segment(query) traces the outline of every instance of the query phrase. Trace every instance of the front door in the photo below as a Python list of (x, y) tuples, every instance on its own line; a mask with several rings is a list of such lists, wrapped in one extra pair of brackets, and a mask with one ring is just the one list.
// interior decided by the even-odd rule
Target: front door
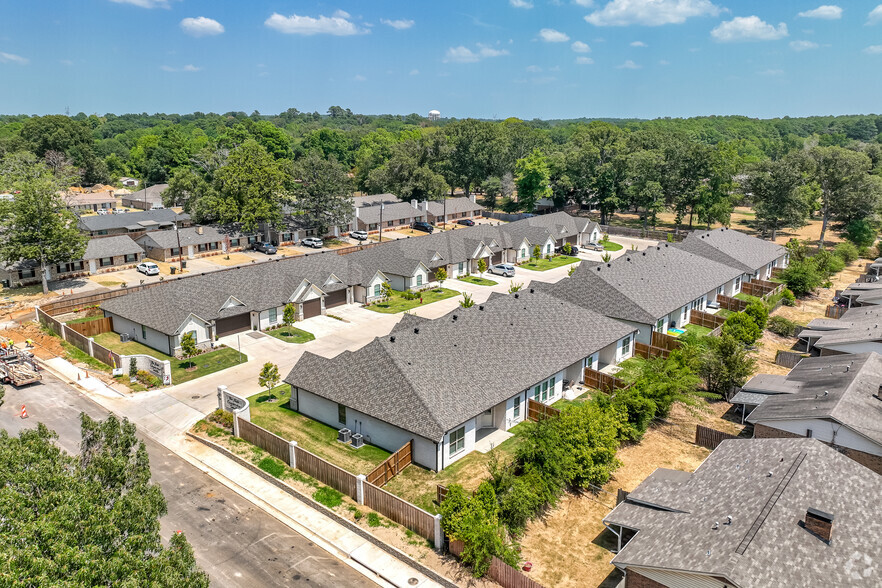
[(492, 409), (488, 409), (483, 413), (479, 416), (478, 423), (478, 428), (493, 428), (493, 422)]

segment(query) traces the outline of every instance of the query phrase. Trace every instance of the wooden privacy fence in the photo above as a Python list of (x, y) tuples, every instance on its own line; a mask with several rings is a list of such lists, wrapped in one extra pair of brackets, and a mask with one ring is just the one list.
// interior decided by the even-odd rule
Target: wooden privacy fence
[(695, 442), (698, 445), (713, 450), (724, 440), (737, 438), (737, 435), (730, 434), (700, 425), (696, 425)]
[(690, 324), (693, 324), (712, 329), (715, 329), (721, 326), (725, 323), (725, 319), (719, 316), (696, 310), (690, 312)]
[(446, 497), (449, 489), (445, 486), (438, 484), (436, 487), (436, 501), (439, 506), (442, 503)]
[(795, 367), (803, 358), (808, 357), (807, 354), (800, 352), (795, 352), (780, 350), (778, 350), (775, 359), (775, 363), (784, 367), (791, 368)]
[(589, 368), (585, 368), (584, 373), (584, 386), (596, 389), (606, 393), (611, 394), (617, 390), (628, 388), (630, 384), (614, 376)]
[(742, 312), (747, 306), (747, 302), (736, 298), (718, 294), (717, 297), (717, 301), (721, 308), (727, 310), (735, 312)]
[(86, 322), (70, 324), (66, 325), (68, 329), (73, 330), (87, 337), (93, 337), (98, 334), (113, 331), (113, 321), (112, 317), (106, 317)]
[(366, 481), (379, 487), (383, 486), (397, 474), (412, 463), (413, 443), (412, 439), (371, 472), (367, 474)]
[(784, 285), (757, 279), (750, 282), (743, 282), (741, 289), (745, 294), (761, 298), (765, 297), (781, 291)]
[(43, 325), (68, 343), (76, 347), (83, 352), (97, 359), (108, 366), (122, 367), (120, 356), (111, 350), (96, 343), (89, 337), (82, 334), (72, 327), (75, 326), (62, 323), (45, 312), (41, 307), (36, 307), (36, 319)]
[[(543, 588), (543, 586), (525, 575), (520, 571), (510, 566), (493, 555), (487, 575), (504, 588)], [(464, 549), (463, 541), (455, 540), (450, 542), (449, 547), (450, 553), (456, 557), (460, 557)]]
[(646, 359), (657, 357), (667, 359), (670, 354), (668, 350), (662, 348), (644, 344), (645, 343), (635, 342), (635, 354)]
[(353, 499), (358, 500), (357, 483), (356, 476), (299, 447), (295, 447), (295, 467), (312, 477), (348, 496)]
[(404, 500), (372, 484), (365, 482), (363, 486), (363, 499), (364, 505), (386, 516), (390, 519), (404, 526), (422, 537), (431, 540), (435, 540), (436, 522), (436, 517)]
[(537, 421), (537, 422), (546, 418), (555, 417), (560, 414), (560, 410), (555, 409), (540, 402), (538, 402), (531, 398), (528, 398), (527, 403), (527, 418), (532, 421)]
[(825, 317), (829, 318), (838, 319), (849, 309), (844, 306), (836, 305), (828, 305), (825, 310)]
[(679, 348), (681, 344), (677, 338), (667, 334), (655, 331), (652, 331), (650, 345), (656, 347), (669, 351)]
[(239, 437), (265, 450), (271, 455), (281, 460), (289, 465), (290, 458), (289, 445), (288, 441), (244, 419), (239, 419)]

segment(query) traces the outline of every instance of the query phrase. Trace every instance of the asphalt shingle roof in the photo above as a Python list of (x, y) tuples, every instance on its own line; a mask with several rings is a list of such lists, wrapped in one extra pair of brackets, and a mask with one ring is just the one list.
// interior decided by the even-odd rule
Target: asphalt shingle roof
[(176, 220), (180, 221), (189, 220), (190, 216), (184, 213), (179, 214), (170, 209), (159, 209), (147, 211), (79, 217), (79, 225), (81, 229), (90, 232), (124, 228), (130, 225), (136, 225), (143, 221), (153, 221), (159, 223), (172, 223)]
[[(466, 197), (446, 198), (446, 215), (459, 214), (465, 212), (474, 212), (484, 210), (484, 207), (472, 201)], [(445, 202), (435, 201), (429, 201), (427, 204), (428, 212), (434, 216), (439, 217), (444, 214), (445, 206)]]
[[(377, 339), (355, 352), (345, 352), (331, 359), (306, 352), (284, 380), (288, 383), (431, 440), (438, 440), (447, 432), (478, 414), (547, 378), (632, 332), (632, 327), (538, 292), (523, 291), (517, 296), (500, 296), (479, 306), (458, 309), (438, 319), (421, 323), (415, 320), (406, 332), (403, 327), (392, 334)], [(495, 370), (482, 368), (482, 358), (524, 358), (515, 370), (508, 370), (503, 377)]]
[(89, 241), (83, 258), (84, 260), (99, 259), (109, 257), (143, 253), (143, 249), (133, 240), (127, 235), (117, 235), (108, 237), (94, 238)]
[[(613, 559), (615, 566), (674, 570), (725, 578), (738, 588), (753, 588), (827, 586), (872, 587), (882, 585), (882, 560), (879, 556), (879, 539), (882, 535), (881, 476), (814, 439), (747, 439), (724, 441), (687, 480), (669, 478), (657, 485), (651, 475), (646, 488), (642, 484), (603, 520), (607, 523), (639, 530)], [(834, 515), (832, 541), (828, 544), (800, 525), (809, 507)], [(726, 516), (732, 516), (732, 524), (726, 524)], [(755, 410), (762, 410), (771, 399)]]
[(753, 273), (786, 254), (786, 248), (780, 245), (727, 228), (721, 228), (710, 231), (696, 231), (690, 234), (680, 243), (676, 247), (715, 261), (741, 269), (745, 273)]
[[(423, 218), (427, 215), (424, 212), (413, 207), (410, 202), (395, 202), (382, 205), (382, 222), (386, 223), (390, 221), (397, 222)], [(381, 204), (374, 205), (357, 208), (358, 217), (363, 223), (370, 224), (376, 224), (380, 222), (381, 212)]]
[(190, 227), (177, 230), (172, 229), (156, 231), (152, 231), (138, 238), (137, 242), (143, 246), (161, 249), (172, 249), (177, 248), (180, 241), (180, 247), (185, 247), (189, 245), (198, 245), (223, 241), (225, 237), (214, 228), (209, 226), (202, 226), (200, 227)]

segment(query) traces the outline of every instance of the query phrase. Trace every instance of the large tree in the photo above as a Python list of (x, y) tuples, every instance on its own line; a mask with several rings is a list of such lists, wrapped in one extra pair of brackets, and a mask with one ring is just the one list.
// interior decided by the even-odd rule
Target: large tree
[(95, 153), (91, 129), (88, 122), (61, 115), (48, 115), (41, 117), (33, 117), (26, 120), (22, 126), (20, 135), (31, 151), (41, 158), (49, 151), (62, 152), (72, 159), (75, 165), (82, 169), (82, 179), (88, 185), (107, 181), (107, 170), (105, 164)]
[(313, 151), (294, 165), (294, 177), (300, 180), (294, 186), (293, 192), (296, 206), (308, 226), (316, 228), (321, 236), (326, 234), (330, 228), (346, 224), (352, 217), (353, 212), (352, 191), (352, 182), (343, 166), (336, 161), (333, 156), (326, 158)]
[(868, 174), (873, 163), (866, 154), (835, 146), (812, 148), (810, 155), (814, 163), (814, 178), (820, 187), (821, 195), (819, 206), (822, 222), (819, 247), (823, 248), (828, 225), (831, 220), (846, 223), (852, 220), (864, 218), (875, 213), (878, 206), (878, 184), (869, 180)]
[(382, 165), (370, 171), (365, 184), (368, 189), (375, 192), (386, 192), (394, 194), (403, 200), (438, 200), (444, 198), (450, 187), (438, 169), (449, 151), (445, 134), (432, 131), (393, 145), (391, 149), (392, 156)]
[(82, 259), (88, 241), (87, 237), (81, 234), (77, 226), (78, 219), (67, 207), (61, 194), (63, 184), (46, 165), (28, 158), (10, 156), (4, 162), (4, 184), (17, 192), (13, 199), (0, 201), (0, 260), (7, 264), (33, 260), (39, 265), (44, 295), (48, 290), (48, 270), (52, 265)]
[(549, 183), (550, 171), (546, 157), (537, 149), (526, 157), (518, 160), (515, 167), (518, 203), (523, 210), (531, 213), (539, 199), (550, 197), (552, 193)]
[(149, 459), (144, 444), (137, 439), (134, 425), (111, 416), (104, 421), (94, 421), (83, 413), (81, 455), (72, 456), (59, 449), (55, 442), (57, 436), (42, 424), (23, 431), (15, 438), (0, 430), (0, 519), (3, 531), (0, 535), (0, 560), (5, 584), (23, 586), (106, 586), (207, 587), (210, 579), (197, 566), (190, 546), (183, 534), (173, 534), (167, 547), (161, 542), (159, 518), (167, 512), (166, 502), (158, 486), (150, 483)]
[(768, 233), (774, 242), (778, 230), (785, 228), (796, 229), (805, 225), (812, 206), (806, 188), (806, 181), (804, 177), (805, 158), (797, 153), (777, 160), (766, 160), (750, 168), (741, 182), (742, 190), (753, 205), (756, 216), (757, 227), (764, 235)]

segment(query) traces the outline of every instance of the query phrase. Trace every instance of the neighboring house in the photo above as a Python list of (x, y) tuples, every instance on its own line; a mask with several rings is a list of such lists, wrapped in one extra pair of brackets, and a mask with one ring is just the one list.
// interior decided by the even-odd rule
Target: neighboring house
[(876, 304), (848, 309), (839, 319), (820, 318), (814, 319), (798, 335), (800, 339), (806, 342), (806, 351), (823, 356), (860, 353), (874, 351), (882, 354), (882, 308)]
[(768, 280), (772, 275), (772, 269), (786, 267), (789, 260), (789, 251), (783, 246), (727, 228), (721, 228), (708, 231), (693, 231), (677, 247), (686, 251), (741, 270), (749, 281), (755, 279)]
[(477, 203), (474, 193), (468, 197), (448, 198), (441, 202), (435, 201), (429, 201), (426, 205), (428, 216), (428, 222), (434, 224), (451, 222), (455, 222), (462, 219), (480, 218), (485, 208)]
[(225, 269), (169, 281), (148, 289), (105, 301), (100, 305), (106, 316), (112, 316), (114, 332), (131, 334), (133, 339), (170, 355), (180, 348), (180, 336), (193, 331), (198, 345), (207, 346), (218, 337), (223, 337), (250, 330), (261, 330), (281, 325), (285, 304), (292, 303), (297, 310), (297, 320), (303, 320), (326, 313), (328, 309), (352, 302), (369, 302), (374, 299), (374, 292), (387, 278), (378, 272), (370, 273), (348, 257), (329, 252)]
[(787, 375), (773, 374), (758, 374), (751, 377), (741, 388), (737, 393), (728, 400), (731, 404), (740, 406), (742, 424), (753, 410), (771, 397), (782, 394), (792, 394), (801, 390), (802, 383), (788, 380)]
[(122, 177), (119, 181), (123, 186), (128, 187), (136, 187), (141, 183), (138, 179), (127, 177)]
[[(352, 260), (363, 267), (374, 268), (386, 277), (393, 290), (401, 291), (408, 290), (417, 290), (428, 287), (431, 281), (429, 267), (418, 257), (409, 257), (403, 247), (396, 245), (397, 241), (388, 244), (366, 249), (349, 254)], [(379, 295), (379, 291), (375, 294)]]
[(370, 232), (379, 232), (380, 228), (384, 230), (392, 230), (406, 228), (418, 221), (426, 221), (428, 217), (426, 200), (420, 203), (414, 200), (410, 202), (381, 203), (354, 209), (354, 217), (349, 230), (360, 230)]
[(388, 204), (397, 203), (401, 201), (396, 195), (388, 193), (384, 194), (353, 196), (353, 203), (354, 207), (359, 208), (376, 205), (382, 203)]
[(144, 250), (149, 258), (160, 261), (174, 261), (184, 258), (188, 259), (225, 252), (227, 243), (225, 237), (214, 228), (209, 226), (198, 226), (178, 230), (154, 231), (139, 237), (136, 241)]
[(758, 438), (779, 437), (811, 437), (829, 444), (839, 451), (882, 475), (882, 400), (879, 395), (882, 382), (882, 356), (876, 353), (862, 353), (832, 358), (823, 357), (803, 359), (777, 386), (790, 389), (790, 393), (770, 395), (748, 415), (747, 421), (754, 424), (754, 436)]
[(81, 231), (93, 237), (128, 234), (134, 239), (147, 232), (174, 228), (176, 224), (182, 228), (189, 227), (191, 223), (190, 216), (184, 213), (177, 213), (170, 209), (158, 209), (148, 211), (117, 214), (99, 215), (79, 217), (78, 225)]
[(111, 212), (118, 206), (118, 201), (112, 191), (100, 191), (102, 192), (84, 193), (67, 193), (63, 195), (63, 199), (69, 209), (78, 212), (96, 212), (100, 210)]
[(156, 184), (135, 192), (128, 194), (122, 196), (122, 205), (126, 207), (148, 210), (164, 208), (162, 194), (168, 187), (168, 184)]
[(665, 333), (672, 328), (682, 328), (689, 323), (692, 310), (707, 312), (709, 304), (715, 302), (717, 295), (733, 296), (740, 291), (742, 270), (696, 255), (664, 243), (641, 252), (634, 251), (608, 263), (592, 265), (583, 262), (570, 277), (555, 284), (541, 287), (552, 295), (593, 310), (605, 316), (625, 321), (639, 330), (638, 341), (650, 344), (652, 331)]
[(598, 224), (583, 217), (575, 217), (563, 212), (553, 213), (530, 217), (512, 224), (519, 226), (526, 226), (545, 229), (550, 233), (555, 241), (555, 246), (559, 247), (567, 243), (578, 246), (591, 242), (598, 243), (602, 237), (602, 233)]
[(877, 306), (882, 304), (882, 282), (872, 282), (868, 283), (852, 283), (838, 295), (839, 300), (850, 308), (864, 306)]
[[(331, 359), (306, 352), (284, 380), (292, 386), (291, 408), (328, 425), (363, 434), (367, 442), (393, 452), (412, 439), (414, 443), (413, 461), (438, 472), (474, 450), (477, 444), (492, 435), (498, 443), (512, 435), (506, 431), (526, 418), (528, 397), (549, 405), (563, 397), (565, 382), (581, 381), (585, 367), (621, 362), (632, 355), (634, 328), (580, 307), (565, 303), (539, 292), (522, 291), (512, 295), (496, 295), (482, 305), (457, 309), (435, 321), (406, 316), (389, 336), (380, 337), (355, 352), (346, 351)], [(490, 370), (490, 364), (516, 360), (516, 369)]]
[(882, 561), (879, 557), (879, 539), (882, 535), (882, 508), (878, 499), (882, 490), (882, 478), (819, 442), (806, 439), (725, 440), (693, 473), (661, 468), (657, 469), (602, 520), (617, 537), (620, 548), (611, 563), (626, 573), (622, 588), (718, 588), (837, 587), (868, 588), (882, 585)]

